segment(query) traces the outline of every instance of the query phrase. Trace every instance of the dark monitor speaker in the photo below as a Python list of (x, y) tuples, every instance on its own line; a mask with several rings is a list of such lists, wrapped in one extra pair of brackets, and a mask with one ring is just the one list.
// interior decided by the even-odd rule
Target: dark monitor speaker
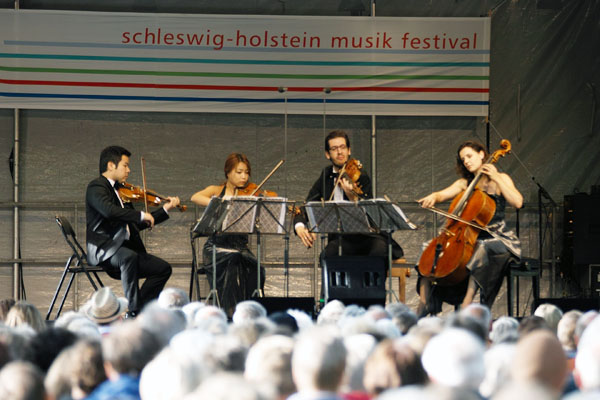
[(325, 258), (323, 264), (324, 271), (327, 275), (327, 279), (328, 301), (335, 299), (342, 301), (346, 305), (355, 304), (366, 307), (373, 304), (377, 304), (384, 305), (386, 295), (385, 286), (387, 263), (386, 257), (368, 256), (338, 256)]

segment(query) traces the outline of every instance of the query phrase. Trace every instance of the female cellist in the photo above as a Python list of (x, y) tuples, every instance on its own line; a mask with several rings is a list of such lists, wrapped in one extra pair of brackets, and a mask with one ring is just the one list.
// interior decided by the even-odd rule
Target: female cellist
[[(485, 149), (480, 143), (473, 141), (466, 141), (460, 145), (457, 151), (456, 168), (460, 178), (446, 188), (428, 195), (418, 200), (422, 207), (431, 208), (437, 203), (452, 199), (467, 189), (469, 184), (479, 172), (483, 173), (476, 187), (489, 195), (496, 204), (495, 213), (487, 226), (496, 235), (492, 236), (484, 230), (480, 232), (472, 255), (466, 266), (470, 273), (465, 295), (464, 286), (460, 293), (454, 293), (449, 296), (462, 296), (461, 308), (472, 302), (477, 289), (481, 288), (482, 293), (490, 294), (492, 298), (488, 298), (488, 307), (492, 303), (503, 278), (502, 270), (505, 265), (492, 265), (490, 257), (498, 255), (511, 253), (520, 258), (520, 241), (512, 232), (505, 232), (505, 209), (506, 203), (516, 208), (522, 207), (523, 197), (514, 184), (510, 176), (505, 173), (499, 172), (493, 164), (485, 163), (487, 156)], [(431, 287), (431, 281), (419, 276), (418, 288), (420, 299), (418, 315), (441, 312), (441, 300), (438, 296), (430, 295)]]
[[(216, 246), (216, 284), (220, 305), (230, 317), (237, 303), (250, 298), (256, 286), (256, 276), (257, 260), (248, 247), (248, 236), (241, 234), (221, 234), (209, 238), (206, 242), (203, 249), (203, 262), (207, 275), (208, 281), (212, 288), (212, 281), (213, 267), (212, 256), (213, 242)], [(227, 198), (235, 196), (247, 187), (251, 173), (251, 166), (247, 157), (241, 153), (232, 153), (226, 159), (224, 169), (226, 181), (220, 185), (211, 185), (193, 195), (190, 200), (199, 205), (207, 206), (212, 196)], [(265, 275), (264, 268), (261, 268), (261, 290), (264, 285)]]

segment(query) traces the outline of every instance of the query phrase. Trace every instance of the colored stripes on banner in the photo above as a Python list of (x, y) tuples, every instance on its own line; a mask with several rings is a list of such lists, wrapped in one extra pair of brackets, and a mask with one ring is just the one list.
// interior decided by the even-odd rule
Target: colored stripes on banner
[(193, 112), (207, 112), (378, 115), (439, 115), (488, 116), (489, 97), (490, 18), (432, 18), (192, 15), (12, 10), (0, 10), (0, 108), (21, 108)]

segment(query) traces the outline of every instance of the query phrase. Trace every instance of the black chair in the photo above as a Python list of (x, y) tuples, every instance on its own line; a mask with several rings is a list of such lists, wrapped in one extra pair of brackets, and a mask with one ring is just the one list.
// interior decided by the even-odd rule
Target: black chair
[(516, 290), (515, 294), (516, 300), (516, 317), (519, 317), (519, 277), (527, 277), (531, 278), (533, 298), (532, 304), (537, 304), (539, 299), (540, 285), (539, 287), (541, 267), (540, 266), (539, 259), (529, 258), (523, 258), (519, 261), (513, 258), (509, 262), (507, 270), (507, 306), (508, 316), (513, 316), (513, 284), (516, 279)]
[[(84, 250), (77, 240), (75, 232), (67, 219), (61, 216), (56, 216), (55, 219), (67, 243), (73, 252), (66, 262), (65, 267), (46, 316), (46, 320), (49, 320), (55, 304), (58, 297), (67, 274), (71, 274), (65, 291), (57, 311), (55, 318), (59, 317), (75, 277), (78, 273), (84, 273), (95, 291), (104, 286), (97, 273), (103, 271), (101, 267), (92, 267), (87, 264), (87, 257)], [(95, 280), (91, 277), (94, 276)]]

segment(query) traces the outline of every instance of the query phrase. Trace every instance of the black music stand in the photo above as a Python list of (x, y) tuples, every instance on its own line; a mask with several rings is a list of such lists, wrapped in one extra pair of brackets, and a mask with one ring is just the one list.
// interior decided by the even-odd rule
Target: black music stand
[(392, 302), (392, 294), (397, 302), (399, 300), (392, 288), (392, 235), (395, 230), (413, 230), (417, 228), (406, 216), (399, 206), (385, 199), (378, 198), (376, 199), (369, 199), (360, 201), (359, 204), (366, 212), (371, 228), (377, 232), (385, 234), (387, 238), (388, 250), (387, 258), (388, 264), (389, 288), (387, 292), (389, 297), (389, 301)]
[(261, 253), (261, 234), (289, 235), (290, 228), (285, 226), (285, 219), (287, 214), (288, 203), (293, 206), (293, 202), (281, 197), (270, 197), (238, 196), (227, 200), (228, 203), (226, 215), (223, 221), (222, 233), (236, 233), (257, 234), (257, 289), (252, 293), (252, 297), (263, 297), (260, 281)]
[[(314, 201), (305, 203), (305, 208), (309, 223), (309, 231), (314, 233), (329, 234), (366, 234), (375, 232), (371, 228), (365, 211), (359, 206), (359, 202), (341, 201), (332, 201), (322, 202)], [(322, 275), (323, 279), (322, 285), (324, 298), (324, 302), (327, 303), (329, 298), (329, 279), (327, 271), (324, 271)], [(342, 240), (338, 240), (338, 256), (342, 256)]]
[[(212, 197), (203, 214), (199, 220), (195, 223), (190, 232), (192, 252), (193, 256), (190, 285), (190, 300), (192, 297), (194, 284), (195, 282), (196, 292), (199, 296), (198, 268), (195, 245), (195, 240), (199, 237), (213, 237), (222, 231), (223, 221), (226, 215), (227, 204), (224, 199), (217, 197)], [(206, 298), (206, 303), (209, 303), (210, 299), (214, 296), (213, 305), (220, 306), (216, 286), (216, 246), (213, 239), (212, 253), (213, 273), (212, 284), (212, 288)]]

